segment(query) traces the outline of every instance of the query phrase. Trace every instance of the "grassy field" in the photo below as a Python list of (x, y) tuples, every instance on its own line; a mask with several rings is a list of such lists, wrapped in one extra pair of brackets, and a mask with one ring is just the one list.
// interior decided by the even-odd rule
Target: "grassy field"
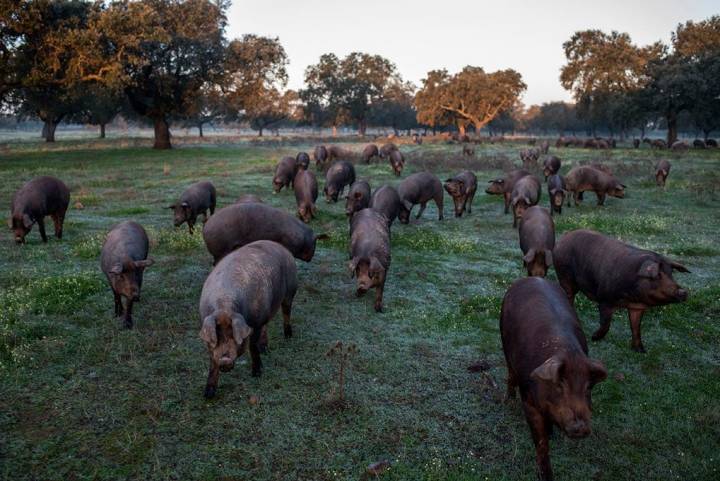
[[(163, 153), (106, 142), (101, 150), (88, 143), (66, 143), (51, 151), (27, 144), (0, 152), (0, 204), (7, 211), (12, 193), (34, 175), (49, 174), (65, 179), (73, 194), (66, 222), (64, 240), (41, 243), (35, 227), (26, 246), (15, 246), (7, 227), (0, 230), (0, 479), (17, 480), (164, 479), (173, 480), (360, 479), (368, 464), (387, 458), (393, 466), (380, 477), (385, 480), (525, 480), (534, 478), (534, 448), (518, 401), (503, 403), (505, 371), (498, 328), (499, 307), (506, 288), (525, 273), (511, 216), (502, 215), (502, 199), (482, 193), (487, 182), (516, 160), (520, 144), (478, 146), (474, 161), (462, 160), (459, 145), (402, 146), (408, 159), (407, 173), (429, 168), (443, 179), (464, 166), (477, 172), (480, 186), (471, 216), (453, 219), (451, 199), (446, 195), (446, 220), (438, 223), (435, 205), (429, 205), (422, 220), (393, 226), (392, 258), (382, 315), (372, 311), (372, 294), (356, 299), (354, 281), (347, 272), (347, 224), (343, 205), (319, 202), (319, 217), (311, 224), (316, 233), (329, 233), (310, 264), (298, 262), (300, 286), (294, 305), (294, 338), (283, 340), (279, 318), (270, 323), (270, 353), (264, 357), (263, 377), (251, 378), (248, 358), (220, 378), (218, 397), (208, 402), (202, 396), (209, 361), (199, 334), (198, 298), (212, 262), (198, 229), (192, 238), (185, 227), (173, 229), (171, 212), (165, 208), (192, 182), (208, 178), (218, 187), (219, 207), (229, 204), (241, 193), (257, 193), (273, 205), (295, 212), (293, 192), (270, 195), (273, 164), (283, 155), (311, 149), (312, 145), (283, 143), (188, 146)], [(573, 441), (556, 434), (551, 441), (551, 456), (557, 480), (720, 480), (720, 151), (675, 153), (619, 149), (608, 152), (562, 149), (563, 173), (573, 163), (598, 160), (608, 163), (628, 186), (627, 199), (609, 199), (603, 209), (595, 206), (592, 194), (580, 208), (569, 208), (556, 220), (558, 233), (589, 227), (679, 259), (692, 271), (675, 278), (690, 290), (689, 302), (648, 311), (642, 324), (646, 355), (632, 353), (626, 314), (617, 313), (608, 338), (590, 346), (592, 356), (604, 361), (611, 375), (593, 391), (593, 433), (587, 440)], [(113, 315), (113, 298), (99, 267), (98, 257), (105, 233), (113, 224), (132, 218), (147, 228), (155, 264), (146, 271), (141, 301), (134, 310), (135, 330), (125, 332)], [(346, 406), (336, 404), (338, 360), (325, 355), (338, 339), (359, 347), (348, 368)], [(372, 186), (399, 181), (384, 164), (357, 165), (358, 178), (368, 178)], [(666, 193), (654, 186), (653, 165), (662, 155), (674, 162)], [(580, 295), (579, 314), (588, 335), (597, 327), (597, 310)], [(467, 367), (482, 361), (488, 370), (469, 373)]]

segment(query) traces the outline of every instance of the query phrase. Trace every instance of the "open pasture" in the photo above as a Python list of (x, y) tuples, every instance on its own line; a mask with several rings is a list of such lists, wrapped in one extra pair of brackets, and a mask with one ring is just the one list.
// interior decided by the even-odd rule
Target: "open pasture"
[[(463, 168), (475, 171), (479, 183), (472, 214), (453, 218), (451, 198), (445, 193), (445, 220), (439, 223), (433, 202), (420, 220), (392, 226), (392, 260), (385, 291), (385, 313), (374, 313), (371, 293), (358, 299), (347, 268), (348, 223), (342, 201), (331, 205), (318, 198), (319, 217), (310, 224), (316, 233), (327, 233), (310, 264), (298, 261), (300, 286), (293, 308), (294, 338), (283, 339), (280, 315), (269, 324), (270, 353), (263, 356), (263, 377), (251, 378), (248, 358), (221, 377), (217, 398), (207, 402), (202, 395), (208, 360), (199, 332), (198, 298), (212, 263), (198, 228), (192, 237), (185, 226), (174, 228), (168, 207), (191, 182), (211, 179), (218, 191), (218, 208), (246, 193), (258, 194), (271, 205), (296, 212), (291, 190), (272, 195), (271, 174), (280, 157), (312, 150), (314, 143), (277, 142), (184, 146), (168, 152), (118, 146), (107, 140), (108, 149), (91, 149), (91, 143), (41, 151), (24, 144), (5, 151), (0, 159), (0, 202), (7, 214), (12, 193), (33, 176), (53, 175), (65, 180), (72, 193), (63, 239), (42, 244), (35, 226), (25, 246), (16, 246), (7, 227), (0, 230), (0, 478), (9, 480), (154, 479), (300, 479), (325, 480), (362, 478), (368, 464), (387, 458), (392, 467), (380, 477), (387, 480), (522, 480), (534, 478), (534, 450), (519, 400), (504, 403), (506, 371), (497, 324), (505, 288), (525, 273), (511, 215), (502, 215), (502, 198), (484, 194), (486, 183), (514, 163), (524, 145), (510, 143), (476, 146), (474, 158), (462, 158), (460, 145), (400, 146), (408, 162), (402, 177), (427, 168), (443, 180)], [(610, 198), (602, 208), (586, 193), (584, 205), (564, 209), (555, 219), (558, 235), (576, 228), (591, 228), (682, 261), (692, 272), (674, 277), (691, 292), (688, 302), (649, 310), (642, 325), (647, 354), (632, 353), (626, 314), (618, 311), (606, 340), (590, 343), (590, 356), (605, 362), (610, 377), (593, 390), (593, 434), (578, 442), (556, 433), (551, 440), (551, 455), (557, 480), (718, 479), (720, 475), (720, 182), (720, 151), (671, 152), (621, 148), (605, 151), (550, 148), (563, 162), (562, 173), (579, 162), (606, 162), (627, 186), (626, 199)], [(134, 310), (135, 329), (127, 332), (113, 316), (112, 295), (97, 263), (104, 235), (113, 224), (131, 218), (147, 228), (155, 264), (146, 271), (141, 300)], [(338, 340), (358, 346), (346, 372), (346, 404), (336, 402), (338, 359), (325, 354)], [(373, 186), (399, 183), (386, 161), (356, 165), (357, 175)], [(597, 308), (581, 295), (576, 306), (587, 336), (597, 327)], [(673, 163), (666, 192), (655, 186), (653, 165), (664, 156)], [(359, 153), (364, 143), (344, 144)], [(540, 205), (548, 206), (544, 186)]]

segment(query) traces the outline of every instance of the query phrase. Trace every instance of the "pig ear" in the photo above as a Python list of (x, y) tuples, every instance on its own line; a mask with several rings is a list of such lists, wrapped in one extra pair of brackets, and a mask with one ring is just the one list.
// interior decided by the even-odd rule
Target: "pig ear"
[(136, 269), (144, 269), (154, 264), (154, 259), (150, 258), (146, 259), (147, 260), (134, 261), (133, 264)]
[(543, 381), (557, 383), (560, 377), (560, 371), (563, 366), (563, 361), (556, 356), (552, 356), (530, 374), (530, 378), (536, 381)]
[(652, 279), (656, 279), (659, 275), (660, 272), (659, 267), (659, 263), (653, 260), (647, 259), (649, 260), (644, 261), (638, 272), (638, 276)]
[(591, 386), (603, 381), (607, 378), (608, 372), (606, 368), (602, 362), (597, 360), (592, 359), (588, 359), (588, 366), (590, 374), (590, 382)]
[(211, 350), (217, 346), (216, 317), (212, 314), (204, 318), (199, 336), (200, 338), (207, 343)]
[(187, 202), (182, 202), (181, 205), (183, 208), (187, 208), (189, 207), (189, 203)]
[(243, 316), (239, 315), (232, 316), (232, 327), (233, 335), (235, 342), (239, 347), (245, 339), (250, 336), (252, 332), (252, 328), (247, 325), (246, 321)]
[(356, 269), (359, 262), (359, 257), (355, 257), (349, 262), (348, 267), (349, 269), (351, 274), (351, 278), (354, 278)]
[(546, 267), (550, 267), (553, 263), (553, 255), (551, 250), (547, 249), (545, 251), (545, 263)]
[(358, 200), (362, 198), (362, 192), (355, 192), (354, 194), (354, 198)]
[(680, 272), (687, 273), (691, 272), (685, 267), (685, 266), (675, 261), (668, 259), (667, 260), (669, 264), (670, 264), (672, 268)]
[(123, 267), (121, 263), (116, 263), (110, 268), (109, 273), (119, 275), (117, 274), (121, 274), (123, 270)]
[(33, 221), (29, 215), (28, 214), (24, 214), (22, 220), (23, 220), (23, 224), (26, 229), (28, 229), (33, 226)]
[(533, 261), (534, 258), (536, 253), (534, 248), (532, 248), (523, 256), (523, 261), (524, 259), (525, 263), (529, 263)]

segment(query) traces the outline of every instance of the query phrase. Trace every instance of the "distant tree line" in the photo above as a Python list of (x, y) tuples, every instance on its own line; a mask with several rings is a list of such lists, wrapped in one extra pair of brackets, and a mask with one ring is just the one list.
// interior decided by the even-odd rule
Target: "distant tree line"
[(108, 2), (80, 0), (0, 0), (0, 103), (6, 126), (8, 117), (42, 121), (42, 136), (49, 142), (54, 141), (56, 127), (63, 122), (97, 125), (103, 138), (106, 126), (118, 115), (154, 127), (154, 148), (171, 148), (170, 125), (197, 128), (201, 137), (207, 124), (247, 125), (261, 134), (282, 125), (325, 127), (353, 127), (363, 136), (370, 126), (390, 128), (397, 134), (414, 129), (487, 132), (500, 135), (517, 131), (546, 135), (609, 133), (620, 137), (663, 127), (672, 143), (679, 131), (699, 132), (706, 137), (720, 125), (720, 17), (678, 25), (669, 46), (658, 43), (638, 48), (625, 33), (590, 30), (575, 33), (563, 46), (567, 62), (560, 73), (561, 84), (573, 94), (574, 103), (554, 102), (526, 107), (519, 101), (526, 87), (519, 72), (509, 69), (490, 73), (478, 66), (467, 66), (455, 74), (443, 69), (429, 71), (419, 87), (403, 80), (394, 63), (380, 56), (355, 51), (343, 58), (327, 53), (305, 71), (305, 87), (297, 91), (287, 89), (287, 55), (279, 39), (250, 35), (230, 40), (226, 35), (228, 0), (115, 0)]

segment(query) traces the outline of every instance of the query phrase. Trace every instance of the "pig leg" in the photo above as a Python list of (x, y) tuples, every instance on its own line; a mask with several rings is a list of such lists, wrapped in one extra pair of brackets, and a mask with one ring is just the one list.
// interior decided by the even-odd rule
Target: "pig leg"
[(120, 295), (121, 294), (114, 293), (115, 315), (116, 316), (118, 317), (123, 315), (123, 310), (122, 299)]
[(558, 275), (560, 284), (563, 289), (566, 293), (569, 301), (572, 307), (574, 308), (574, 301), (577, 291), (577, 287), (573, 281), (567, 278)]
[(517, 378), (516, 374), (512, 368), (508, 366), (507, 385), (507, 390), (506, 401), (516, 398), (516, 388), (518, 385)]
[(508, 214), (509, 213), (510, 197), (510, 193), (504, 193), (504, 214)]
[(47, 242), (47, 237), (45, 229), (44, 218), (40, 217), (37, 221), (39, 231), (43, 242)]
[(536, 464), (538, 472), (538, 479), (542, 481), (552, 481), (553, 477), (549, 455), (548, 423), (543, 415), (534, 407), (529, 405), (527, 400), (523, 398), (523, 403), (526, 419), (528, 423), (536, 450)]
[(420, 209), (417, 215), (416, 214), (416, 219), (419, 219), (424, 211), (426, 207), (426, 203), (421, 203), (420, 205)]
[(291, 312), (292, 304), (292, 300), (288, 301), (283, 301), (281, 305), (283, 317), (283, 329), (285, 338), (292, 338)]
[(606, 194), (598, 192), (596, 192), (597, 200), (597, 205), (599, 206), (603, 206), (606, 196)]
[(632, 332), (632, 339), (631, 348), (635, 351), (640, 353), (644, 353), (646, 352), (641, 339), (641, 321), (644, 313), (644, 309), (628, 309), (629, 318)]
[(261, 362), (259, 347), (260, 337), (262, 333), (262, 329), (258, 330), (254, 330), (250, 336), (250, 350), (252, 366), (252, 377), (260, 377), (262, 369), (262, 360)]
[(54, 230), (56, 238), (61, 239), (62, 239), (62, 218), (60, 213), (56, 213), (51, 216), (54, 224)]
[(612, 319), (613, 314), (615, 309), (612, 305), (602, 304), (599, 304), (600, 326), (592, 335), (592, 340), (597, 341), (603, 339), (607, 333), (610, 327)]
[(187, 222), (189, 230), (189, 234), (192, 235), (194, 234), (194, 223), (192, 220), (188, 219)]
[(576, 190), (575, 192), (574, 190), (573, 195), (574, 204), (576, 207), (579, 206), (579, 200), (581, 200), (580, 195)]
[(438, 209), (439, 215), (438, 220), (443, 220), (444, 214), (443, 209), (443, 205), (444, 205), (442, 193), (440, 195), (434, 199), (437, 207)]
[(219, 377), (220, 372), (219, 370), (219, 366), (213, 362), (211, 357), (211, 363), (206, 385), (204, 392), (204, 397), (207, 399), (213, 398), (216, 393)]
[(124, 328), (128, 329), (132, 329), (133, 325), (132, 316), (132, 309), (133, 303), (132, 299), (128, 299), (125, 311), (124, 324)]
[(384, 283), (376, 287), (376, 296), (375, 301), (374, 308), (376, 312), (382, 312), (383, 308), (383, 301)]
[(266, 324), (264, 325), (263, 325), (258, 347), (261, 354), (269, 354), (268, 343), (267, 324)]

